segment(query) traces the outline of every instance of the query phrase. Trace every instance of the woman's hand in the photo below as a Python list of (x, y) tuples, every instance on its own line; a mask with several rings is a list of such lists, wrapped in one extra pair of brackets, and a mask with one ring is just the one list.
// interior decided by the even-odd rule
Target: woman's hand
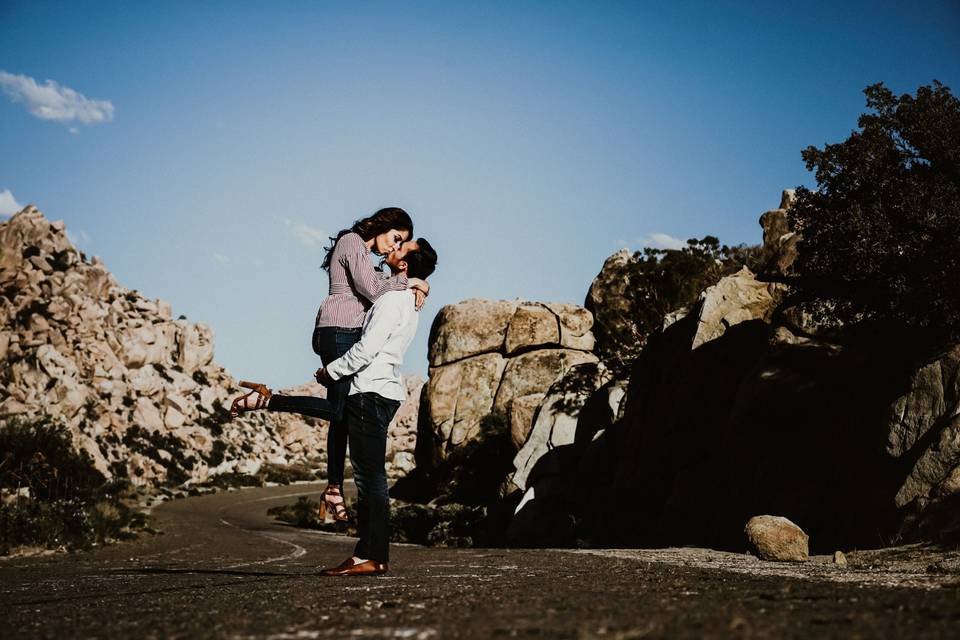
[(412, 289), (415, 295), (415, 307), (418, 312), (421, 309), (429, 293), (430, 286), (428, 282), (419, 278), (408, 278), (408, 288)]
[(328, 387), (334, 384), (334, 382), (327, 371), (325, 367), (322, 367), (316, 371), (315, 376), (317, 382), (327, 387)]

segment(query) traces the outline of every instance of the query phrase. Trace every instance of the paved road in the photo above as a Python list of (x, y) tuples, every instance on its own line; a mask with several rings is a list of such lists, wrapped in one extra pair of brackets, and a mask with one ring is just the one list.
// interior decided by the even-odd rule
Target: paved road
[(169, 637), (294, 638), (446, 638), (527, 637), (560, 638), (719, 637), (956, 637), (960, 626), (960, 588), (881, 588), (770, 576), (747, 576), (725, 571), (553, 550), (449, 549), (394, 546), (390, 575), (372, 578), (321, 578), (318, 567), (339, 563), (353, 548), (351, 539), (275, 525), (265, 515), (266, 508), (320, 489), (303, 485), (239, 491), (170, 502), (155, 510), (154, 521), (164, 534), (87, 553), (0, 561), (0, 638), (134, 638)]

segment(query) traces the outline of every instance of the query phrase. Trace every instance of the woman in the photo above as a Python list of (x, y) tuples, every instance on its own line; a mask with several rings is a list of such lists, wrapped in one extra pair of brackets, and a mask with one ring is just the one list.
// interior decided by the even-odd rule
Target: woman
[[(369, 217), (356, 221), (351, 228), (340, 231), (326, 252), (322, 267), (329, 273), (329, 294), (318, 310), (313, 338), (313, 348), (325, 366), (346, 353), (360, 338), (365, 312), (384, 292), (409, 288), (415, 289), (417, 310), (421, 307), (430, 287), (423, 279), (408, 278), (403, 274), (387, 277), (376, 270), (370, 262), (370, 252), (383, 256), (399, 248), (400, 244), (411, 237), (414, 228), (410, 217), (402, 208), (390, 207), (381, 209)], [(230, 412), (234, 415), (242, 411), (266, 408), (270, 410), (301, 413), (330, 420), (327, 443), (327, 469), (328, 483), (321, 497), (320, 518), (326, 519), (328, 511), (336, 521), (345, 521), (347, 517), (341, 487), (343, 480), (347, 441), (347, 432), (342, 416), (350, 383), (350, 378), (344, 378), (328, 386), (327, 399), (272, 395), (269, 389), (256, 383), (241, 382), (241, 386), (252, 389), (250, 393), (234, 401)]]

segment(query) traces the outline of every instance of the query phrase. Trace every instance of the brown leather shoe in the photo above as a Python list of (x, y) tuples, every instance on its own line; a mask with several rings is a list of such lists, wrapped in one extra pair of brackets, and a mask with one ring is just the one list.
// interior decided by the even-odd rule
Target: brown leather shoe
[(384, 563), (379, 563), (369, 560), (354, 564), (352, 558), (349, 558), (337, 566), (332, 568), (326, 568), (321, 571), (321, 576), (350, 576), (373, 575), (382, 575), (388, 572), (388, 564)]

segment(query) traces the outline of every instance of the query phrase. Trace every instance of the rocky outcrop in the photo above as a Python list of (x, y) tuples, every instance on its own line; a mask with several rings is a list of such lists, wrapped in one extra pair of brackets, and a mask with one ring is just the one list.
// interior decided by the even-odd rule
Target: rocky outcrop
[(454, 448), (461, 447), (478, 437), (483, 419), (491, 414), (501, 416), (515, 443), (521, 443), (530, 430), (538, 399), (555, 380), (577, 365), (598, 361), (593, 354), (592, 317), (585, 309), (571, 304), (548, 304), (520, 301), (499, 301), (471, 299), (441, 308), (431, 329), (429, 378), (422, 402), (417, 464), (427, 469), (437, 466)]
[(792, 266), (797, 257), (797, 246), (801, 236), (793, 230), (789, 211), (796, 199), (795, 191), (791, 189), (783, 191), (779, 208), (768, 211), (761, 216), (759, 222), (763, 229), (763, 240), (764, 274), (789, 275), (792, 271)]
[(636, 305), (637, 285), (631, 278), (631, 265), (636, 258), (628, 250), (624, 249), (606, 259), (600, 272), (591, 283), (584, 305), (594, 316), (594, 333), (596, 337), (598, 354), (606, 361), (617, 361), (630, 362), (638, 356), (644, 345), (647, 336), (638, 328), (633, 316)]
[[(731, 327), (741, 323), (753, 320), (769, 320), (775, 310), (784, 289), (783, 285), (760, 282), (746, 266), (737, 273), (722, 279), (715, 285), (706, 289), (701, 295), (697, 328), (693, 338), (692, 349), (696, 349), (702, 345), (721, 336)], [(669, 326), (676, 320), (664, 324)]]
[[(264, 462), (287, 463), (322, 457), (326, 439), (325, 423), (288, 414), (249, 413), (236, 420), (225, 420), (229, 400), (240, 391), (231, 376), (214, 361), (214, 334), (207, 326), (173, 318), (170, 305), (121, 287), (99, 259), (88, 260), (69, 243), (63, 223), (47, 221), (35, 207), (30, 206), (0, 225), (0, 389), (0, 420), (33, 420), (47, 415), (68, 425), (77, 447), (87, 451), (105, 477), (125, 477), (142, 486), (203, 481), (213, 475), (229, 472), (254, 473)], [(399, 414), (391, 461), (395, 473), (410, 467), (417, 398), (413, 397)], [(307, 392), (322, 394), (319, 384), (306, 388)]]

